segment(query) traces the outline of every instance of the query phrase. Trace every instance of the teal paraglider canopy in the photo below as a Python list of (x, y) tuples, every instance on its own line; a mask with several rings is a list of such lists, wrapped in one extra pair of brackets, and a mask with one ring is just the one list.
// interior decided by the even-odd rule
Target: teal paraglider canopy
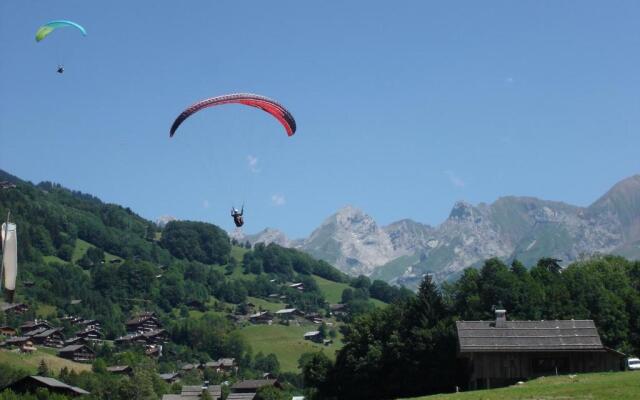
[(42, 26), (37, 30), (35, 38), (37, 42), (40, 42), (56, 29), (66, 27), (73, 27), (77, 29), (81, 32), (83, 36), (87, 35), (85, 28), (79, 24), (75, 22), (66, 20), (55, 20), (47, 23)]

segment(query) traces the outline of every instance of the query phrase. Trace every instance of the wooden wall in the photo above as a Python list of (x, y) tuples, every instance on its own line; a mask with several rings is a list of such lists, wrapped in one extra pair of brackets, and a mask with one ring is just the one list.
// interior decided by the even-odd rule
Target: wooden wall
[(480, 353), (461, 353), (460, 356), (468, 360), (469, 382), (469, 389), (505, 386), (520, 381), (542, 376), (591, 372), (618, 371), (622, 369), (624, 361), (622, 356), (616, 353), (607, 351), (586, 351), (582, 352), (506, 352)]

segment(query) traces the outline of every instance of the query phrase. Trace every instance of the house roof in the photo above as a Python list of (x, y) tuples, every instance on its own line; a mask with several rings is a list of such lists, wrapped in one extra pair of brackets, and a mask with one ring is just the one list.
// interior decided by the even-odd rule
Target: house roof
[(275, 315), (276, 314), (287, 314), (295, 312), (298, 309), (294, 308), (289, 308), (287, 309), (283, 309), (276, 311)]
[(19, 337), (11, 337), (6, 339), (3, 343), (9, 345), (7, 344), (18, 343), (22, 343), (32, 339), (29, 337), (21, 336)]
[(45, 338), (55, 333), (62, 331), (62, 328), (52, 328), (36, 334), (35, 335), (31, 335), (32, 337), (41, 338)]
[(456, 321), (460, 352), (490, 352), (531, 351), (605, 351), (593, 320), (551, 320), (549, 321), (504, 321), (504, 327), (495, 327), (495, 321)]
[(42, 325), (50, 326), (50, 324), (45, 320), (35, 320), (33, 321), (28, 321), (21, 325), (20, 328), (23, 329), (27, 329), (36, 327)]
[(230, 393), (227, 398), (226, 400), (253, 400), (253, 399), (256, 395), (256, 393)]
[(90, 348), (83, 344), (78, 344), (80, 345), (69, 345), (59, 350), (59, 353), (70, 352), (74, 352), (81, 349), (81, 348), (85, 348), (93, 353), (93, 349), (92, 351)]
[(159, 377), (164, 380), (170, 380), (175, 378), (179, 376), (179, 373), (177, 372), (173, 372), (169, 373), (166, 373), (158, 374)]
[(222, 393), (220, 385), (212, 385), (205, 388), (200, 385), (190, 385), (186, 386), (182, 386), (181, 394), (164, 395), (161, 400), (198, 400), (202, 398), (202, 394), (206, 391), (212, 399), (219, 399)]
[(24, 304), (20, 303), (7, 303), (3, 301), (1, 302), (0, 303), (0, 309), (1, 311), (6, 312), (10, 311), (13, 309), (17, 308), (21, 308), (26, 307)]
[(155, 322), (159, 322), (154, 312), (147, 312), (142, 314), (133, 317), (125, 322), (126, 325), (136, 325), (145, 322), (150, 319), (157, 321)]
[(115, 366), (111, 366), (106, 368), (107, 371), (110, 372), (124, 372), (131, 369), (131, 367), (127, 365), (117, 365)]
[(90, 394), (89, 392), (83, 389), (76, 387), (68, 385), (53, 378), (38, 376), (30, 376), (24, 379), (30, 379), (35, 380), (47, 386), (54, 388), (60, 388), (67, 389), (79, 394)]
[(227, 367), (231, 367), (235, 365), (235, 359), (233, 358), (222, 358), (215, 361), (210, 361), (205, 364), (206, 367), (218, 367), (222, 366)]
[(276, 385), (278, 381), (274, 379), (263, 379), (259, 380), (245, 380), (238, 382), (232, 386), (232, 390), (245, 389), (254, 389), (256, 390), (264, 386)]
[(270, 316), (270, 313), (267, 311), (261, 311), (263, 312), (258, 312), (249, 316), (249, 318), (255, 318), (266, 317)]

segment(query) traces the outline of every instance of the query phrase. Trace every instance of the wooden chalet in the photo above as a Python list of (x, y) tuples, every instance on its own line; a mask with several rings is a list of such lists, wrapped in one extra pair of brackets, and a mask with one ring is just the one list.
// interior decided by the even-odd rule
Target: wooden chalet
[(35, 331), (39, 329), (46, 328), (42, 331), (49, 329), (51, 329), (54, 327), (50, 323), (45, 320), (40, 320), (36, 319), (36, 320), (26, 322), (20, 326), (21, 335), (25, 335), (31, 332)]
[(146, 342), (143, 335), (140, 333), (132, 333), (117, 338), (113, 341), (117, 345), (129, 345), (137, 343), (141, 344), (145, 344)]
[(314, 342), (321, 343), (323, 338), (320, 331), (310, 331), (305, 333), (303, 337), (304, 337), (305, 340), (309, 340)]
[(65, 346), (83, 344), (88, 344), (88, 340), (87, 340), (84, 338), (75, 336), (75, 337), (70, 338), (65, 340), (64, 343)]
[(127, 332), (142, 332), (153, 331), (157, 330), (162, 329), (162, 325), (155, 313), (151, 312), (147, 312), (136, 316), (130, 319), (125, 323)]
[(178, 381), (180, 377), (178, 372), (173, 372), (169, 373), (165, 373), (159, 374), (157, 375), (164, 381), (170, 384), (171, 384)]
[(236, 362), (234, 358), (220, 358), (219, 360), (207, 362), (204, 366), (206, 368), (212, 369), (219, 373), (228, 373), (237, 372), (238, 368), (238, 364)]
[(6, 388), (9, 389), (16, 393), (24, 394), (25, 393), (34, 393), (39, 389), (43, 388), (48, 390), (49, 392), (74, 397), (84, 395), (89, 395), (90, 393), (83, 389), (74, 386), (68, 385), (53, 378), (37, 376), (28, 376), (13, 383)]
[(145, 348), (145, 355), (154, 358), (158, 358), (162, 356), (162, 345), (146, 345)]
[(266, 386), (273, 386), (282, 390), (282, 386), (277, 379), (262, 379), (260, 380), (246, 380), (240, 381), (234, 384), (231, 388), (232, 394), (237, 393), (251, 393), (255, 394), (259, 388)]
[(162, 400), (196, 400), (201, 399), (204, 393), (207, 393), (208, 397), (214, 400), (219, 400), (222, 396), (222, 389), (220, 385), (212, 385), (206, 386), (196, 385), (194, 386), (182, 386), (181, 393), (179, 394), (167, 394), (163, 395)]
[(17, 334), (17, 330), (14, 328), (7, 326), (0, 326), (0, 335), (9, 336), (16, 336)]
[(133, 371), (132, 367), (128, 365), (117, 365), (115, 366), (111, 366), (106, 368), (107, 372), (120, 375), (130, 375), (134, 372)]
[(349, 313), (347, 309), (346, 304), (342, 304), (340, 303), (338, 304), (330, 304), (330, 311), (332, 315), (337, 316), (345, 316)]
[(30, 333), (31, 340), (36, 344), (48, 347), (59, 348), (64, 347), (64, 337), (62, 333), (62, 328), (53, 328), (31, 335)]
[(12, 303), (0, 302), (0, 311), (1, 311), (7, 314), (21, 315), (25, 313), (29, 310), (28, 306), (22, 303)]
[(168, 333), (165, 329), (156, 329), (158, 330), (148, 331), (143, 333), (142, 336), (146, 344), (150, 345), (157, 344), (161, 344), (166, 342), (169, 340)]
[(104, 336), (102, 332), (97, 328), (88, 328), (84, 330), (76, 333), (76, 337), (83, 338), (87, 340), (94, 341), (101, 340)]
[(300, 291), (304, 291), (304, 284), (300, 282), (298, 283), (293, 283), (289, 285), (288, 286), (288, 287), (299, 290)]
[(295, 308), (285, 308), (287, 309), (282, 309), (275, 312), (275, 315), (281, 319), (286, 320), (292, 319), (297, 316), (303, 317), (305, 313)]
[(262, 311), (256, 313), (249, 316), (249, 320), (251, 323), (258, 324), (267, 324), (271, 325), (271, 324), (273, 320), (273, 316), (270, 312), (266, 311)]
[(0, 347), (13, 347), (11, 346), (19, 347), (24, 345), (28, 342), (32, 342), (30, 337), (20, 336), (14, 336), (8, 338), (2, 342), (0, 343)]
[(58, 356), (64, 358), (72, 360), (78, 362), (92, 362), (95, 358), (95, 353), (92, 349), (85, 345), (71, 345), (63, 348), (59, 350)]
[(528, 379), (546, 375), (567, 374), (610, 371), (617, 371), (623, 368), (624, 355), (603, 346), (593, 320), (510, 321), (506, 321), (506, 310), (496, 310), (496, 319), (492, 321), (456, 321), (457, 328), (459, 357), (465, 361), (468, 377), (468, 389), (474, 389), (504, 386)]
[(86, 330), (87, 329), (101, 329), (101, 325), (100, 322), (94, 319), (81, 319), (73, 321), (73, 325), (84, 326)]
[(198, 363), (189, 363), (185, 364), (180, 368), (182, 373), (185, 373), (190, 372), (190, 371), (199, 369), (202, 366)]

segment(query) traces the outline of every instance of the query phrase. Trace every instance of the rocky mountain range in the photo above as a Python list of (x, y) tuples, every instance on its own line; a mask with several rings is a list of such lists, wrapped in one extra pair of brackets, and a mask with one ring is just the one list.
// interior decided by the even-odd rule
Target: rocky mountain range
[(323, 259), (352, 275), (362, 274), (394, 283), (415, 287), (425, 274), (431, 273), (439, 280), (454, 278), (465, 268), (479, 265), (487, 258), (498, 257), (507, 261), (517, 259), (530, 266), (542, 257), (560, 258), (565, 264), (597, 253), (612, 253), (640, 259), (640, 175), (635, 175), (616, 184), (604, 195), (588, 207), (579, 207), (560, 202), (542, 200), (530, 197), (503, 197), (490, 204), (473, 205), (462, 201), (455, 204), (446, 220), (436, 228), (406, 218), (382, 227), (374, 219), (361, 210), (350, 206), (345, 207), (329, 217), (306, 239), (291, 240), (282, 232), (271, 228), (243, 238), (253, 243), (263, 242), (301, 249), (316, 257)]

